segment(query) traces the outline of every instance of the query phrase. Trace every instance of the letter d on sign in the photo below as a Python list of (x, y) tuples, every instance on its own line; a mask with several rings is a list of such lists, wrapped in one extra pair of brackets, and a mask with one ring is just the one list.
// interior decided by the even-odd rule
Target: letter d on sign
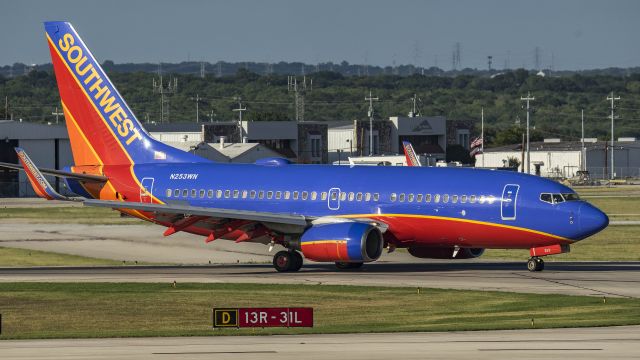
[(213, 309), (213, 328), (222, 327), (238, 327), (238, 309), (232, 308), (227, 308), (223, 309)]

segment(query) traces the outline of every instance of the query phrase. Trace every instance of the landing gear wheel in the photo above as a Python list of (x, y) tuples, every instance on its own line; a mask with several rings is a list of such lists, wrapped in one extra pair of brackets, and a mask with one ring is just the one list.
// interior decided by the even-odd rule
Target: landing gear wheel
[(336, 262), (335, 264), (337, 268), (341, 270), (350, 269), (357, 269), (362, 267), (363, 263), (361, 262)]
[(285, 272), (290, 270), (294, 261), (290, 251), (280, 251), (274, 255), (273, 261), (273, 265), (275, 269), (279, 272)]
[(296, 251), (292, 251), (291, 254), (292, 262), (291, 267), (288, 271), (296, 271), (300, 270), (303, 264), (303, 259), (302, 255), (298, 252)]
[(544, 261), (541, 259), (537, 257), (533, 257), (528, 260), (527, 265), (527, 269), (531, 272), (538, 272), (543, 270), (544, 268)]

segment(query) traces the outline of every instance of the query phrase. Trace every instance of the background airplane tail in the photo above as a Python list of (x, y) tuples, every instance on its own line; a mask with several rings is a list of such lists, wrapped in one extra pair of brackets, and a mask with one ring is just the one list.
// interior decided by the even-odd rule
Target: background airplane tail
[(152, 138), (142, 126), (70, 23), (66, 22), (45, 22), (45, 29), (71, 144), (75, 165), (132, 165), (138, 163), (165, 162), (202, 162), (207, 160), (171, 147)]

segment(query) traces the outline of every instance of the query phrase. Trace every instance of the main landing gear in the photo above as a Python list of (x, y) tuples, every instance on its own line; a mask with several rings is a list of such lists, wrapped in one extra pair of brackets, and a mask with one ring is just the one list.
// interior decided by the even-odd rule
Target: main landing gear
[(292, 250), (288, 251), (280, 251), (274, 255), (273, 261), (273, 265), (275, 269), (279, 272), (283, 272), (298, 271), (302, 267), (303, 261), (302, 255), (299, 252)]
[(544, 268), (544, 260), (536, 256), (534, 256), (529, 259), (527, 263), (527, 267), (530, 272), (538, 272), (543, 270)]

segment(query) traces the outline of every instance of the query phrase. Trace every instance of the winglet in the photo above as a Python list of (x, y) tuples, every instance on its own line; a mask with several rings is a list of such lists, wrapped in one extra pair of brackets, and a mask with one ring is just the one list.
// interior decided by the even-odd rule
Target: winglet
[(414, 150), (412, 145), (411, 143), (407, 141), (403, 141), (403, 146), (406, 159), (407, 162), (407, 166), (422, 166), (418, 157)]
[(49, 200), (71, 200), (71, 199), (58, 193), (50, 184), (28, 156), (23, 149), (16, 147), (15, 150), (27, 176), (34, 190), (39, 197)]

